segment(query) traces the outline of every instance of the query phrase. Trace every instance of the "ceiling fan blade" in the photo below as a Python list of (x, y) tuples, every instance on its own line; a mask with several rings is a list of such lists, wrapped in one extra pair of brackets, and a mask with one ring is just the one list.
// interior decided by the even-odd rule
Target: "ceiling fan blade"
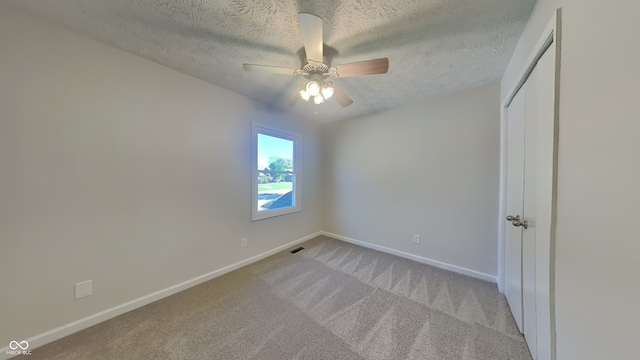
[(298, 87), (290, 96), (286, 103), (288, 105), (286, 106), (291, 106), (295, 105), (300, 98), (300, 94), (299, 93), (300, 87)]
[(331, 77), (340, 78), (376, 74), (384, 74), (388, 72), (389, 63), (388, 58), (377, 59), (352, 63), (331, 67), (329, 71)]
[(299, 70), (295, 69), (264, 65), (248, 64), (243, 64), (243, 69), (246, 71), (264, 73), (269, 73), (287, 75), (295, 75)]
[(321, 18), (315, 15), (307, 13), (299, 13), (298, 16), (305, 48), (307, 59), (322, 63), (323, 61), (323, 23)]
[(333, 86), (334, 90), (334, 92), (332, 98), (336, 100), (342, 107), (346, 107), (352, 104), (354, 102), (353, 101), (347, 94), (334, 84)]

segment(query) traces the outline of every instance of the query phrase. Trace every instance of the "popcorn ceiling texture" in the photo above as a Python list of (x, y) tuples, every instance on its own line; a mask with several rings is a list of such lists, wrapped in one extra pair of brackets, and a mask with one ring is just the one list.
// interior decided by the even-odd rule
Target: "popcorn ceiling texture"
[(342, 119), (366, 114), (431, 97), (462, 90), (500, 80), (536, 0), (332, 0), (322, 1), (300, 0), (158, 0), (154, 1), (130, 0), (6, 0), (4, 4), (46, 19), (81, 34), (273, 106), (286, 108), (285, 101), (304, 79), (298, 76), (250, 73), (243, 71), (242, 64), (247, 63), (300, 68), (303, 44), (297, 17), (297, 12), (309, 12), (324, 19), (324, 44), (332, 65), (385, 57), (390, 58), (389, 74), (339, 79), (334, 80), (355, 102), (349, 108), (341, 108), (334, 100), (318, 106), (302, 101), (289, 110), (299, 115), (325, 121)]

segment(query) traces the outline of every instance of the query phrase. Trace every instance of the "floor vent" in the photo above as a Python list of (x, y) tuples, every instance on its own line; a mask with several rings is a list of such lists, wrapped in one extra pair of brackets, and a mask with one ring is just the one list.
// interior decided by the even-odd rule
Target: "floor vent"
[(289, 252), (293, 254), (294, 254), (304, 249), (304, 247), (299, 247), (295, 249), (291, 251)]

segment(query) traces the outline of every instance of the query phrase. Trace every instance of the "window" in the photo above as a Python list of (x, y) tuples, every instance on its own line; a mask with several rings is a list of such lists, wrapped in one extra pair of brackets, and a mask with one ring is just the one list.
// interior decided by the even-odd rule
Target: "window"
[(300, 211), (299, 182), (300, 178), (299, 153), (300, 139), (299, 135), (281, 131), (253, 122), (253, 159), (252, 164), (253, 168), (252, 175), (252, 217), (253, 221)]

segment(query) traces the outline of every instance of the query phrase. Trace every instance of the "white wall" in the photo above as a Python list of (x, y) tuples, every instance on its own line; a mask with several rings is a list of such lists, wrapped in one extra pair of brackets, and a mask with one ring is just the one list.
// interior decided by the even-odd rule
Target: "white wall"
[(556, 263), (557, 358), (563, 360), (638, 359), (640, 352), (638, 343), (640, 318), (640, 229), (637, 224), (640, 213), (640, 163), (638, 159), (640, 152), (640, 117), (638, 110), (638, 86), (640, 82), (640, 49), (638, 45), (640, 3), (632, 0), (609, 1), (581, 0), (548, 1), (539, 0), (516, 53), (502, 82), (503, 91), (516, 81), (514, 73), (524, 65), (524, 59), (557, 6), (563, 6), (563, 40), (561, 73)]
[[(499, 85), (493, 84), (439, 98), (399, 107), (380, 113), (326, 125), (323, 137), (324, 160), (324, 194), (323, 229), (331, 233), (446, 263), (492, 276), (497, 274), (497, 233), (499, 154)], [(411, 237), (415, 233), (422, 235), (422, 244), (414, 244)]]
[[(0, 347), (6, 347), (10, 340), (21, 340), (240, 261), (322, 230), (319, 185), (321, 155), (319, 125), (262, 110), (247, 98), (2, 7), (0, 14), (0, 258)], [(302, 134), (302, 212), (251, 223), (251, 170), (250, 157), (251, 123), (254, 119)], [(74, 283), (93, 278), (94, 295), (74, 302)], [(240, 238), (249, 237), (249, 248), (240, 248)]]

